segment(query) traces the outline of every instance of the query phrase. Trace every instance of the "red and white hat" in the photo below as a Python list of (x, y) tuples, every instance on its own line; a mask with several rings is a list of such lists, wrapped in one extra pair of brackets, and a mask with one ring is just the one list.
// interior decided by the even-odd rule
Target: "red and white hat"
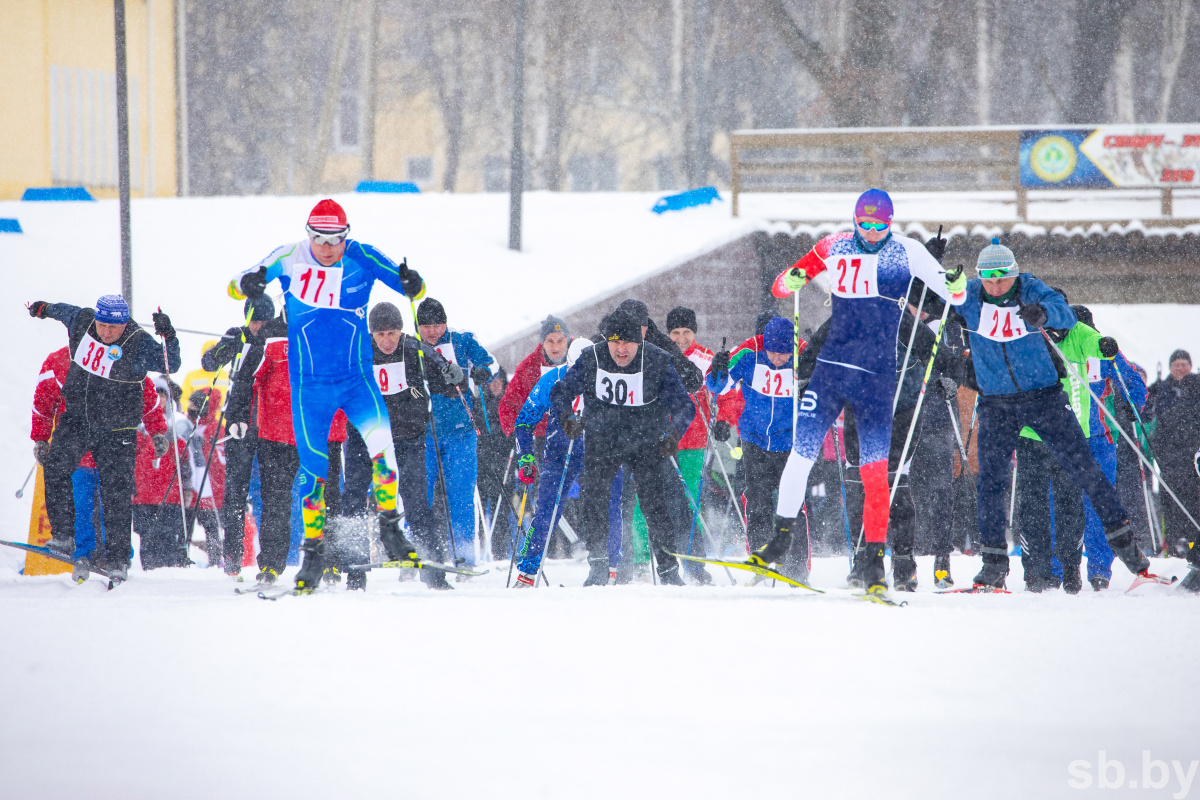
[(307, 228), (321, 233), (336, 233), (349, 228), (347, 216), (344, 210), (338, 203), (331, 199), (323, 199), (314, 206), (307, 220)]

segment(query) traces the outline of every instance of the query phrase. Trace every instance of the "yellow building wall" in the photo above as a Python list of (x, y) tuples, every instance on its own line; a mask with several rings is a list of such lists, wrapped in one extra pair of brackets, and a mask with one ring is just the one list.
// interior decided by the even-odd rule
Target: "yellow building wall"
[[(3, 44), (0, 48), (0, 97), (4, 104), (0, 119), (0, 199), (18, 199), (26, 187), (79, 184), (79, 180), (53, 180), (51, 165), (51, 68), (115, 72), (113, 0), (4, 0)], [(131, 187), (133, 196), (172, 196), (176, 195), (174, 0), (126, 0), (127, 56), (130, 93), (137, 87), (138, 127), (130, 136), (141, 144), (140, 162), (130, 170), (138, 178)], [(112, 187), (83, 182), (97, 197), (116, 196), (115, 179)]]

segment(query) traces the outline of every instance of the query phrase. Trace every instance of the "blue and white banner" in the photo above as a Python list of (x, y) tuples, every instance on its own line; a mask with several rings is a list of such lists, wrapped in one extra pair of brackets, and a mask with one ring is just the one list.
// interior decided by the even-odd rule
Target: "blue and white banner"
[(1035, 129), (1022, 131), (1020, 150), (1020, 184), (1029, 188), (1190, 188), (1200, 186), (1200, 124), (1184, 125), (1116, 125), (1088, 128)]

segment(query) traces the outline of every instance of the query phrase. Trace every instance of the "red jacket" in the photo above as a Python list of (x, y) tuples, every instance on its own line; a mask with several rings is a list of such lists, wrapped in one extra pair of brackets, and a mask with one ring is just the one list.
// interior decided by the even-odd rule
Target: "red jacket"
[[(64, 347), (51, 353), (43, 363), (33, 399), (31, 439), (35, 441), (49, 441), (59, 418), (66, 408), (61, 390), (71, 362), (69, 349)], [(143, 405), (142, 422), (150, 436), (167, 431), (167, 423), (152, 381), (147, 377), (143, 383)], [(91, 454), (87, 452), (81, 460), (80, 467), (96, 468)]]
[[(518, 366), (507, 386), (498, 408), (501, 425), (506, 436), (514, 436), (515, 424), (520, 411), (529, 395), (538, 381), (544, 374), (558, 365), (551, 364), (546, 358), (540, 342), (536, 347)], [(547, 420), (544, 416), (534, 431), (534, 436), (545, 436)]]
[[(267, 339), (262, 359), (254, 375), (254, 387), (259, 438), (292, 445), (296, 445), (290, 402), (291, 397), (288, 364), (288, 342), (286, 337)], [(328, 441), (345, 442), (347, 418), (340, 408), (333, 419)]]
[[(711, 393), (704, 387), (691, 395), (697, 409), (697, 414), (678, 445), (680, 450), (703, 449), (707, 442), (707, 424), (711, 420), (710, 403)], [(717, 397), (717, 419), (726, 421), (735, 427), (743, 405), (739, 389), (736, 393), (732, 392)], [(694, 363), (706, 377), (710, 370), (714, 352), (694, 342), (683, 355)]]
[[(222, 507), (223, 502), (225, 475), (225, 452), (223, 443), (217, 441), (215, 459), (212, 452), (213, 432), (217, 422), (219, 409), (222, 403), (221, 390), (213, 389), (213, 396), (205, 407), (204, 415), (196, 423), (196, 430), (191, 440), (192, 448), (199, 451), (202, 458), (196, 458), (196, 453), (187, 453), (188, 457), (192, 459), (190, 491), (197, 492), (203, 479), (204, 485), (199, 505), (200, 509), (214, 510)], [(210, 391), (207, 387), (196, 391), (202, 393)], [(207, 478), (204, 477), (206, 464), (209, 464)]]
[[(178, 506), (180, 502), (179, 489), (179, 482), (174, 480), (176, 472), (174, 456), (170, 448), (163, 457), (155, 459), (152, 437), (139, 429), (137, 436), (137, 448), (135, 462), (135, 494), (133, 498), (133, 504), (152, 505), (163, 503), (167, 486), (171, 486), (170, 494), (166, 500), (167, 504)], [(181, 438), (176, 441), (181, 458), (186, 458), (186, 441)]]

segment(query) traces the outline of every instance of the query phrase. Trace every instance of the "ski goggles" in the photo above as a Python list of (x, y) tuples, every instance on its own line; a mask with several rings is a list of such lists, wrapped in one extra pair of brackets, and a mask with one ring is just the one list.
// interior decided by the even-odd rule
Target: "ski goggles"
[(1012, 277), (1016, 277), (1017, 273), (1010, 267), (1003, 267), (1005, 268), (985, 269), (978, 270), (979, 277), (984, 280), (1002, 279)]
[(306, 230), (311, 240), (319, 244), (326, 245), (338, 245), (347, 237), (350, 229), (349, 226), (340, 231), (334, 232), (322, 232), (315, 229), (310, 226), (306, 226)]
[(865, 230), (882, 232), (887, 230), (890, 226), (890, 222), (880, 222), (856, 221), (856, 224), (861, 228)]

